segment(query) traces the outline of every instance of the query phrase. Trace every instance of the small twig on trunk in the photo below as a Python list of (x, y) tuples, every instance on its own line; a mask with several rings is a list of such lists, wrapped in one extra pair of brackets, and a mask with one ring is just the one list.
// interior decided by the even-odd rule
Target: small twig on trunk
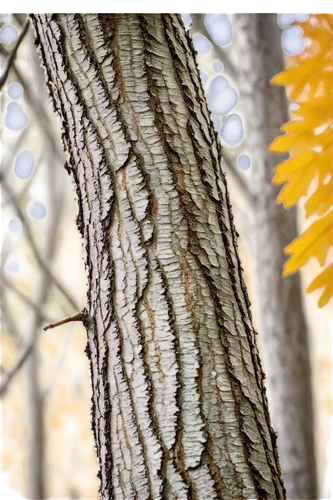
[(86, 308), (85, 307), (82, 311), (75, 315), (64, 319), (49, 325), (43, 328), (44, 331), (48, 330), (67, 323), (75, 321), (82, 321), (87, 317), (88, 313)]

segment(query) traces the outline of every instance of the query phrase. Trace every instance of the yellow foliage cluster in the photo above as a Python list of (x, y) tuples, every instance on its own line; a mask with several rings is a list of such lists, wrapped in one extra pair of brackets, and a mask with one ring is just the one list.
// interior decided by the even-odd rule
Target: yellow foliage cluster
[[(312, 257), (316, 257), (322, 268), (326, 264), (328, 252), (333, 245), (333, 182), (332, 177), (333, 157), (332, 66), (333, 14), (315, 14), (310, 16), (307, 22), (301, 24), (306, 42), (306, 48), (302, 54), (288, 58), (288, 68), (273, 78), (271, 83), (285, 86), (290, 100), (300, 106), (293, 114), (292, 120), (284, 125), (280, 130), (286, 134), (278, 137), (270, 146), (269, 151), (280, 153), (290, 153), (290, 158), (279, 165), (275, 171), (274, 184), (285, 183), (276, 202), (283, 202), (286, 209), (298, 202), (302, 196), (308, 196), (305, 205), (306, 217), (315, 216), (316, 220), (296, 239), (284, 251), (291, 256), (284, 268), (284, 275), (290, 274), (300, 269)], [(307, 293), (324, 287), (318, 305), (322, 308), (333, 295), (333, 264), (328, 264), (324, 270), (315, 278), (307, 289)]]

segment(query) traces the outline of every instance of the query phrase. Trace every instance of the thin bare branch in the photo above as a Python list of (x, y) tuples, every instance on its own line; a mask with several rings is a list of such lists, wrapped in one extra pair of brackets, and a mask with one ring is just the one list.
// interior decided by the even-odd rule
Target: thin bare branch
[(17, 360), (11, 368), (3, 375), (1, 384), (0, 385), (0, 398), (5, 394), (12, 379), (15, 375), (21, 368), (32, 351), (33, 347), (34, 348), (36, 341), (34, 337), (23, 349)]
[(7, 79), (9, 72), (11, 66), (16, 55), (18, 49), (28, 30), (29, 24), (29, 20), (27, 19), (24, 24), (19, 36), (13, 49), (8, 56), (4, 70), (0, 78), (0, 90), (3, 87)]
[(88, 313), (87, 312), (86, 308), (83, 309), (83, 310), (75, 315), (71, 316), (59, 321), (49, 325), (43, 328), (44, 331), (55, 328), (55, 327), (60, 326), (67, 323), (77, 321), (82, 321), (86, 318)]
[(0, 375), (3, 376), (5, 372), (5, 370), (3, 366), (1, 364), (0, 367)]
[[(6, 287), (1, 287), (1, 302), (0, 300), (1, 317), (2, 321), (6, 327), (7, 331), (11, 334), (13, 339), (19, 348), (22, 342), (22, 337), (16, 322), (11, 310), (8, 306), (7, 300)], [(8, 247), (6, 239), (1, 250), (2, 256), (0, 267), (0, 276), (2, 283), (4, 280), (4, 267), (7, 260), (8, 254)]]
[(2, 290), (1, 299), (1, 313), (3, 326), (5, 326), (5, 331), (10, 332), (11, 337), (17, 346), (18, 346), (22, 343), (22, 339), (21, 334), (12, 314), (10, 309), (8, 306), (6, 298), (6, 294)]
[[(24, 86), (25, 96), (31, 107), (31, 111), (38, 117), (36, 123), (40, 128), (42, 138), (46, 137), (44, 149), (48, 154), (47, 169), (47, 188), (49, 199), (48, 223), (43, 234), (43, 246), (37, 245), (29, 220), (22, 207), (22, 200), (18, 194), (5, 187), (11, 201), (22, 221), (27, 241), (33, 252), (39, 268), (36, 274), (35, 292), (32, 301), (42, 309), (48, 298), (52, 284), (56, 285), (64, 294), (72, 305), (77, 310), (75, 302), (64, 289), (52, 272), (52, 263), (59, 241), (59, 230), (61, 226), (61, 215), (64, 210), (64, 190), (56, 171), (54, 158), (63, 161), (63, 157), (55, 140), (52, 124), (40, 102), (36, 105), (38, 98), (37, 90), (33, 90), (29, 84)], [(38, 342), (42, 331), (42, 317), (38, 308), (31, 308), (30, 313), (25, 321), (25, 332), (27, 340), (15, 363), (2, 378), (2, 383), (0, 387), (0, 394), (8, 393), (11, 381), (15, 375), (25, 368), (25, 392), (27, 399), (27, 418), (28, 424), (27, 447), (27, 476), (26, 480), (27, 488), (26, 497), (31, 498), (45, 498), (44, 476), (44, 459), (43, 454), (45, 437), (42, 424), (43, 418), (43, 397), (39, 374)], [(40, 108), (41, 114), (37, 115)]]
[(12, 146), (10, 151), (7, 153), (5, 157), (3, 156), (1, 162), (1, 171), (7, 174), (13, 163), (13, 152), (19, 151), (22, 145), (26, 140), (27, 136), (29, 133), (29, 127), (26, 127), (25, 129), (21, 131), (17, 138), (15, 142)]
[(43, 163), (43, 157), (41, 154), (37, 161), (36, 166), (31, 177), (27, 180), (22, 189), (18, 195), (18, 196), (21, 200), (24, 199), (31, 185), (34, 181)]
[(18, 288), (11, 281), (6, 279), (7, 278), (2, 277), (1, 280), (5, 288), (9, 289), (15, 293), (18, 297), (30, 307), (37, 313), (39, 314), (42, 320), (46, 322), (49, 321), (49, 317), (42, 312), (41, 309), (40, 304), (36, 303), (32, 300)]
[(16, 199), (15, 195), (10, 187), (7, 182), (3, 174), (0, 174), (0, 181), (4, 187), (7, 192), (14, 207), (18, 215), (22, 222), (23, 227), (25, 231), (27, 239), (38, 263), (43, 270), (45, 274), (47, 274), (52, 282), (61, 292), (63, 294), (74, 309), (78, 310), (79, 308), (75, 300), (71, 295), (64, 287), (52, 272), (49, 267), (45, 262), (40, 253), (35, 242), (27, 220), (23, 212)]

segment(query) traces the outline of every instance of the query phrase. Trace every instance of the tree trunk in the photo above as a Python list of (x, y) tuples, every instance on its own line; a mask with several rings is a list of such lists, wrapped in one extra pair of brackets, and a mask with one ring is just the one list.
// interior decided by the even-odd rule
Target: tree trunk
[(284, 69), (283, 53), (281, 47), (281, 33), (277, 26), (276, 15), (250, 14), (235, 14), (232, 19), (235, 35), (229, 51), (238, 78), (237, 87), (240, 93), (240, 100), (245, 120), (247, 144), (252, 160), (252, 175), (249, 186), (252, 196), (255, 228), (252, 233), (255, 241), (258, 285), (261, 315), (261, 328), (264, 338), (265, 359), (267, 359), (267, 388), (269, 400), (272, 405), (272, 418), (274, 426), (278, 432), (278, 442), (282, 469), (284, 473), (288, 498), (316, 498), (317, 492), (316, 469), (313, 429), (312, 389), (307, 327), (303, 310), (299, 273), (282, 278), (283, 266), (286, 259), (283, 250), (297, 235), (296, 210), (286, 210), (275, 202), (281, 187), (272, 185), (273, 169), (284, 157), (267, 152), (269, 145), (280, 133), (280, 127), (290, 119), (284, 89), (268, 84), (272, 77)]
[(44, 465), (44, 450), (45, 446), (44, 439), (43, 402), (42, 402), (39, 378), (39, 371), (40, 361), (35, 345), (26, 363), (26, 381), (28, 437), (27, 442), (27, 471), (26, 475), (27, 483), (27, 498), (32, 499), (44, 499), (45, 495), (44, 474), (45, 470)]
[(215, 499), (284, 498), (284, 490), (278, 462), (275, 435), (270, 425), (262, 372), (237, 250), (236, 237), (224, 174), (221, 170), (221, 149), (207, 110), (191, 43), (184, 30), (180, 17), (175, 15), (32, 15), (39, 49), (46, 71), (48, 88), (63, 125), (63, 143), (68, 156), (67, 168), (74, 179), (78, 201), (78, 224), (83, 240), (88, 281), (86, 325), (92, 382), (92, 422), (99, 461), (101, 499), (168, 498)]

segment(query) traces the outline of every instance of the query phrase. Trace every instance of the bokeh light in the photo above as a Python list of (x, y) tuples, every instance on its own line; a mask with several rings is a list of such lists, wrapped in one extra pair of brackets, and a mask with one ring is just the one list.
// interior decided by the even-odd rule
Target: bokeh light
[(183, 13), (185, 14), (181, 14), (184, 25), (186, 30), (188, 30), (190, 27), (192, 23), (192, 19), (190, 15), (187, 13)]
[(278, 24), (281, 29), (285, 29), (286, 28), (295, 22), (304, 22), (308, 20), (309, 16), (309, 14), (303, 14), (305, 13), (299, 14), (293, 14), (287, 13), (289, 14), (278, 14)]
[(7, 106), (6, 113), (4, 117), (5, 124), (10, 130), (15, 131), (19, 131), (23, 130), (26, 126), (28, 122), (28, 117), (24, 111), (22, 105), (16, 102), (10, 102)]
[(5, 44), (10, 44), (17, 40), (18, 32), (16, 28), (16, 27), (10, 24), (7, 24), (1, 28), (0, 31), (0, 42), (4, 43)]
[(214, 113), (218, 115), (223, 115), (229, 113), (236, 105), (238, 101), (238, 95), (235, 89), (231, 87), (227, 79), (223, 76), (216, 76), (212, 81), (209, 89), (207, 93), (207, 98), (209, 109)]
[(224, 66), (222, 62), (218, 60), (216, 61), (214, 61), (213, 66), (214, 71), (218, 73), (223, 71), (224, 70)]
[(0, 13), (0, 22), (7, 23), (9, 23), (11, 19), (11, 14), (2, 13), (1, 15)]
[(251, 158), (246, 154), (242, 154), (238, 156), (237, 161), (237, 165), (241, 170), (245, 171), (249, 169), (251, 165)]
[(289, 109), (292, 111), (295, 111), (299, 109), (300, 109), (300, 105), (296, 103), (292, 103), (289, 105)]
[(228, 45), (232, 41), (233, 29), (228, 14), (207, 14), (205, 17), (204, 24), (209, 34), (212, 39), (217, 45), (224, 46)]
[(292, 56), (299, 55), (304, 51), (305, 45), (305, 41), (302, 36), (304, 32), (300, 26), (292, 26), (285, 29), (282, 34), (282, 46), (283, 50), (287, 55)]
[(14, 234), (20, 234), (22, 231), (22, 223), (20, 219), (21, 218), (15, 217), (10, 220), (8, 225), (9, 227), (10, 232)]
[(23, 88), (21, 84), (17, 82), (15, 82), (10, 85), (9, 86), (7, 91), (8, 95), (11, 99), (16, 99), (14, 100), (21, 98), (23, 94)]
[(21, 149), (17, 156), (15, 160), (14, 171), (17, 176), (22, 179), (26, 179), (30, 178), (33, 172), (35, 160), (34, 154), (28, 149)]
[(244, 130), (242, 120), (240, 116), (236, 114), (230, 114), (226, 119), (223, 124), (220, 132), (220, 136), (224, 142), (230, 146), (235, 146), (239, 144), (242, 140), (244, 135)]
[(12, 276), (16, 276), (19, 274), (20, 274), (22, 266), (20, 261), (14, 257), (12, 257), (6, 261), (6, 272)]
[(43, 220), (46, 216), (46, 209), (43, 203), (39, 201), (35, 200), (29, 202), (27, 207), (27, 211), (30, 217), (35, 220), (39, 221)]
[(201, 54), (208, 54), (211, 48), (211, 45), (208, 39), (203, 35), (195, 35), (193, 41), (194, 47), (200, 55)]

